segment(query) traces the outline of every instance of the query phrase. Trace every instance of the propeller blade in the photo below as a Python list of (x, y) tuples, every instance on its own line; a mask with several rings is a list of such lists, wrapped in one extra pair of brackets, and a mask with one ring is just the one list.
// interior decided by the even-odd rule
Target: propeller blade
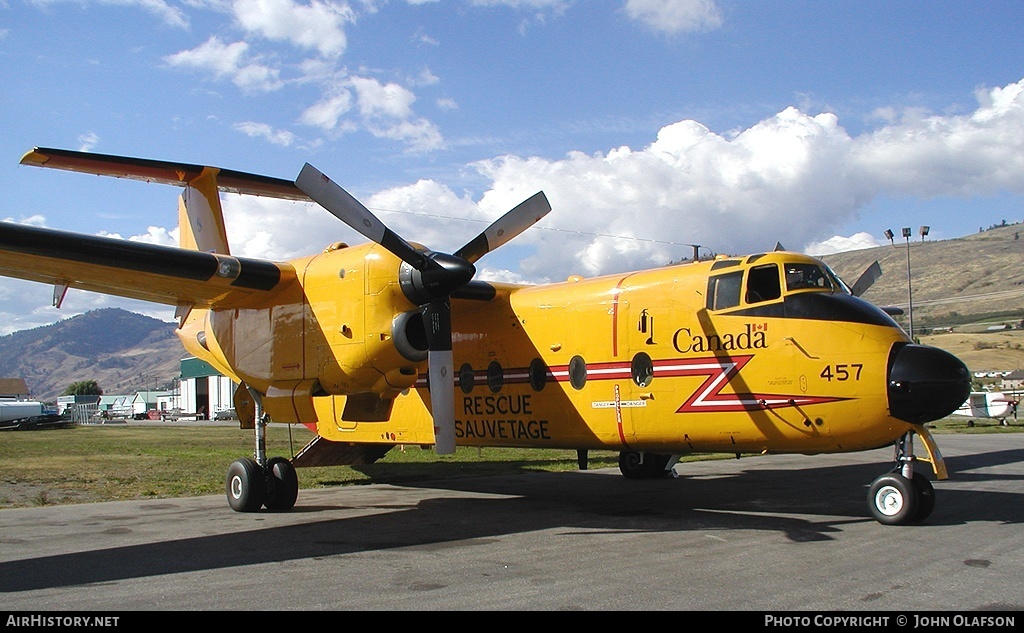
[(453, 254), (462, 258), (473, 264), (487, 253), (496, 249), (514, 238), (544, 217), (547, 213), (551, 211), (551, 207), (544, 193), (538, 192), (505, 214), (494, 222), (475, 238)]
[(879, 263), (877, 260), (866, 269), (854, 284), (850, 292), (855, 296), (860, 296), (871, 287), (878, 278), (883, 274)]
[(420, 306), (428, 344), (427, 364), (436, 453), (450, 454), (456, 451), (454, 402), (455, 394), (450, 297), (472, 283), (476, 270), (473, 264), (482, 256), (508, 242), (544, 217), (552, 208), (543, 192), (539, 192), (499, 218), (480, 234), (452, 255), (430, 251), (420, 252), (390, 229), (349, 193), (307, 162), (294, 182), (297, 188), (359, 233), (388, 250), (412, 268), (400, 267), (399, 284), (407, 299)]
[(428, 343), (428, 374), (435, 442), (435, 451), (439, 454), (451, 454), (455, 452), (454, 390), (452, 341), (450, 307), (447, 301), (434, 301), (424, 306), (422, 312)]
[(382, 246), (417, 270), (422, 270), (427, 264), (427, 259), (406, 241), (388, 228), (363, 205), (350, 194), (313, 166), (306, 162), (295, 182), (296, 186), (308, 196), (359, 233)]

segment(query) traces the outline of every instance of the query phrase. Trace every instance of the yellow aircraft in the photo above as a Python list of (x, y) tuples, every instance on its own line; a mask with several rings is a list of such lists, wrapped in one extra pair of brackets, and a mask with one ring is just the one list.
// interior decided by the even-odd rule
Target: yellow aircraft
[[(780, 251), (688, 262), (652, 269), (542, 285), (518, 285), (475, 281), (475, 262), (531, 226), (551, 210), (542, 192), (524, 201), (451, 255), (405, 241), (332, 180), (307, 163), (295, 182), (202, 166), (36, 147), (21, 159), (24, 164), (184, 186), (179, 203), (180, 249), (0, 222), (0, 274), (52, 284), (57, 306), (69, 287), (174, 305), (184, 348), (240, 383), (234, 400), (243, 428), (255, 429), (255, 458), (238, 459), (228, 469), (225, 494), (235, 511), (286, 510), (294, 506), (299, 486), (295, 466), (371, 463), (396, 445), (432, 445), (443, 455), (463, 446), (576, 448), (585, 466), (586, 450), (618, 450), (621, 473), (630, 479), (670, 476), (680, 455), (691, 453), (835, 453), (894, 446), (895, 468), (871, 482), (867, 501), (872, 516), (884, 524), (917, 523), (930, 516), (935, 489), (916, 464), (930, 462), (937, 480), (948, 477), (942, 457), (925, 423), (953, 413), (971, 391), (968, 370), (954, 355), (914, 343), (884, 311), (857, 297), (823, 262), (799, 253)], [(356, 247), (337, 242), (308, 257), (280, 263), (230, 255), (219, 191), (315, 201), (371, 241)], [(267, 458), (264, 433), (267, 422), (309, 425), (318, 437), (293, 458)], [(914, 435), (922, 440), (927, 456), (914, 455)]]

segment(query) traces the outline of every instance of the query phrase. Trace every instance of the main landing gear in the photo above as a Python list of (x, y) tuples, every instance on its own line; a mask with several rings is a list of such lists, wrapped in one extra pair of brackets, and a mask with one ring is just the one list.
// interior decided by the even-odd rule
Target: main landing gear
[(232, 463), (227, 471), (226, 482), (226, 494), (230, 507), (237, 512), (257, 512), (263, 507), (270, 511), (280, 512), (290, 510), (296, 502), (299, 487), (297, 474), (293, 465), (288, 459), (281, 457), (266, 458), (266, 419), (261, 415), (257, 415), (255, 422), (256, 445), (255, 458), (241, 458)]
[(889, 525), (903, 525), (923, 522), (932, 513), (935, 503), (935, 493), (932, 485), (928, 478), (914, 469), (916, 459), (913, 453), (913, 433), (906, 433), (896, 444), (895, 450), (897, 466), (890, 472), (875, 479), (870, 486), (867, 498), (869, 508), (873, 517), (881, 523)]
[(674, 456), (636, 451), (621, 451), (619, 455), (619, 464), (620, 472), (628, 479), (650, 479), (670, 477), (675, 474), (672, 468), (677, 460)]
[(226, 492), (229, 504), (233, 510), (240, 512), (257, 512), (264, 506), (271, 511), (286, 511), (291, 509), (296, 501), (299, 487), (296, 471), (291, 462), (282, 457), (273, 457), (262, 466), (253, 458), (242, 458), (232, 463), (227, 472), (226, 483)]

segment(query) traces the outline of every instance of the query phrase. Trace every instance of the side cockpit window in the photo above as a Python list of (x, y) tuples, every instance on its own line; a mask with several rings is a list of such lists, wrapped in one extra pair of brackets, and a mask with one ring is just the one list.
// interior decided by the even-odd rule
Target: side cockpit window
[(778, 299), (781, 295), (781, 289), (778, 268), (774, 263), (769, 265), (757, 266), (750, 269), (747, 276), (747, 284), (745, 298), (746, 303), (758, 303)]
[(738, 306), (740, 302), (743, 272), (738, 270), (730, 273), (709, 277), (706, 307), (710, 310), (719, 310)]

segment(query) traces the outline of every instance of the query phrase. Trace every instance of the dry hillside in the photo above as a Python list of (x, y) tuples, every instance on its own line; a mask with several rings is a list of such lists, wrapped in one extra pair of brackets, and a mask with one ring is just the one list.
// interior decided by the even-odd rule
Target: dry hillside
[(1024, 225), (1016, 224), (987, 230), (958, 239), (937, 241), (912, 239), (910, 243), (910, 281), (908, 294), (907, 257), (907, 243), (898, 238), (893, 245), (829, 255), (822, 258), (845, 280), (852, 285), (869, 265), (877, 259), (882, 269), (882, 276), (862, 297), (878, 305), (897, 306), (907, 311), (910, 296), (913, 300), (915, 328), (959, 325), (1000, 315), (1007, 321), (1020, 321), (1024, 312)]

